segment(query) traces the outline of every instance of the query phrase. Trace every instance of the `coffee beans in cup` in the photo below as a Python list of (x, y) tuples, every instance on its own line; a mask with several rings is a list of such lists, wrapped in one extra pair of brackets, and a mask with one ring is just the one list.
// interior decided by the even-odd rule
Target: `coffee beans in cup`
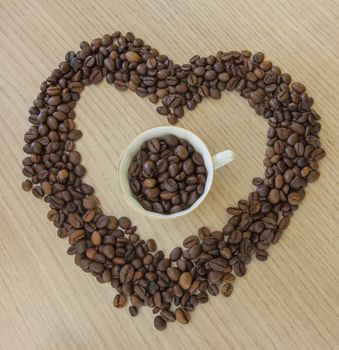
[(191, 207), (204, 192), (207, 175), (207, 171), (205, 165), (202, 155), (194, 149), (190, 143), (171, 134), (159, 138), (153, 138), (144, 142), (130, 164), (128, 172), (130, 189), (144, 209), (162, 214), (173, 214)]

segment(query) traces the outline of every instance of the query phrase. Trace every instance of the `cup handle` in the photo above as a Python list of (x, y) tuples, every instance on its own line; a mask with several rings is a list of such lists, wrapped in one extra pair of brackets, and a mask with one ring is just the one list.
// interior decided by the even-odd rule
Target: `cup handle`
[(215, 170), (231, 162), (234, 158), (234, 153), (230, 150), (227, 150), (220, 152), (212, 156), (213, 167), (214, 169)]

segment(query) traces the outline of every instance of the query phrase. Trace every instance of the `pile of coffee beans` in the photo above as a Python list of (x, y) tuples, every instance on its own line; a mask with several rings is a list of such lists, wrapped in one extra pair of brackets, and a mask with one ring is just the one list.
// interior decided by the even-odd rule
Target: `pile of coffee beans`
[[(46, 80), (41, 83), (40, 91), (29, 110), (30, 129), (24, 135), (25, 144), (23, 148), (28, 155), (23, 161), (23, 174), (30, 179), (23, 182), (23, 190), (32, 190), (33, 195), (44, 200), (51, 207), (47, 217), (56, 226), (59, 238), (67, 237), (70, 245), (67, 253), (75, 256), (75, 263), (84, 271), (91, 274), (101, 283), (110, 283), (118, 293), (113, 302), (114, 307), (122, 308), (129, 299), (131, 316), (136, 316), (140, 307), (148, 305), (156, 315), (154, 322), (156, 329), (163, 330), (168, 322), (189, 323), (191, 313), (199, 304), (207, 302), (210, 295), (221, 293), (227, 297), (232, 293), (235, 276), (244, 276), (253, 255), (260, 261), (267, 260), (270, 245), (278, 242), (284, 230), (288, 227), (292, 215), (304, 198), (306, 185), (319, 178), (319, 160), (325, 156), (325, 151), (321, 148), (318, 135), (320, 129), (319, 116), (312, 107), (313, 99), (309, 97), (303, 84), (291, 81), (291, 77), (269, 61), (259, 52), (253, 55), (248, 51), (218, 52), (207, 57), (193, 56), (187, 64), (179, 65), (129, 32), (124, 36), (119, 32), (79, 44), (81, 50), (67, 52), (65, 58)], [(81, 155), (75, 148), (75, 143), (83, 134), (75, 125), (75, 107), (85, 86), (105, 80), (120, 90), (130, 90), (154, 103), (162, 103), (156, 110), (162, 115), (166, 115), (171, 124), (184, 115), (184, 107), (192, 111), (205, 97), (220, 98), (222, 91), (235, 91), (248, 100), (250, 106), (268, 121), (267, 146), (264, 162), (265, 169), (264, 176), (252, 179), (255, 190), (226, 211), (231, 215), (223, 229), (212, 231), (205, 227), (184, 240), (183, 247), (175, 247), (167, 258), (162, 250), (158, 250), (154, 240), (143, 240), (128, 217), (117, 218), (103, 213), (93, 188), (82, 180), (87, 170), (81, 163)]]
[(129, 181), (130, 189), (137, 199), (146, 210), (164, 214), (171, 214), (179, 212), (192, 206), (203, 193), (205, 188), (207, 173), (203, 157), (200, 153), (195, 151), (192, 145), (183, 139), (179, 139), (174, 135), (170, 134), (161, 139), (157, 138), (153, 138), (144, 142), (129, 167)]

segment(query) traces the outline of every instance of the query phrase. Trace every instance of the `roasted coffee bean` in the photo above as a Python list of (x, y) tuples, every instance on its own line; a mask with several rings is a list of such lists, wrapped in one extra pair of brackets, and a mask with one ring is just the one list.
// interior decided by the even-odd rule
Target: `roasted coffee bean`
[(126, 299), (125, 295), (123, 294), (117, 294), (114, 299), (113, 301), (113, 305), (117, 308), (121, 308), (125, 306), (127, 300)]
[(221, 291), (223, 295), (223, 296), (228, 297), (232, 294), (233, 288), (232, 284), (228, 283), (227, 283), (223, 285)]
[(267, 260), (268, 254), (265, 250), (257, 250), (255, 254), (256, 258), (261, 261), (263, 261)]
[(218, 295), (219, 291), (218, 286), (215, 284), (210, 284), (208, 288), (208, 292), (213, 296), (214, 296)]
[(30, 180), (26, 180), (22, 182), (22, 189), (25, 191), (30, 191), (32, 187), (32, 182)]
[(96, 273), (100, 273), (104, 271), (105, 267), (102, 263), (96, 262), (92, 262), (89, 267), (91, 271)]
[(197, 295), (198, 301), (198, 302), (203, 304), (207, 302), (208, 302), (208, 295), (207, 293), (202, 291), (203, 292), (201, 292)]
[(121, 217), (120, 219), (119, 217), (118, 223), (121, 228), (125, 229), (129, 229), (131, 226), (131, 220), (129, 218), (125, 217)]
[(32, 192), (34, 196), (38, 198), (42, 198), (44, 196), (44, 192), (42, 188), (43, 187), (38, 186), (34, 186)]
[(170, 260), (176, 262), (174, 261), (178, 261), (181, 257), (182, 253), (182, 249), (181, 247), (177, 247), (173, 249), (170, 254)]
[(156, 153), (160, 152), (160, 140), (156, 138), (154, 138), (149, 140), (148, 139), (147, 144), (148, 150), (152, 153)]
[(183, 308), (180, 307), (175, 310), (175, 315), (176, 321), (182, 324), (188, 324), (190, 320), (189, 313)]
[(223, 282), (227, 283), (231, 283), (234, 282), (235, 278), (236, 277), (232, 274), (228, 273), (229, 274), (225, 274), (223, 278)]
[(134, 274), (134, 269), (132, 265), (127, 264), (122, 267), (120, 271), (120, 281), (123, 283), (128, 283), (131, 281), (132, 281)]
[(156, 174), (156, 165), (153, 161), (149, 160), (147, 160), (143, 165), (143, 174), (147, 177), (154, 177)]
[(134, 306), (130, 306), (129, 308), (129, 312), (132, 317), (133, 317), (137, 316), (138, 312), (138, 309)]
[(95, 209), (98, 205), (99, 202), (98, 201), (97, 197), (93, 195), (91, 195), (85, 198), (84, 198), (83, 202), (83, 206), (87, 209)]
[(185, 146), (179, 145), (175, 148), (174, 153), (177, 156), (182, 160), (185, 160), (188, 156), (189, 154), (187, 148), (183, 147)]
[(147, 239), (146, 245), (149, 251), (154, 252), (156, 251), (157, 247), (157, 245), (154, 239), (149, 239), (148, 241)]
[(91, 241), (93, 245), (98, 246), (100, 245), (102, 240), (101, 237), (101, 233), (100, 235), (99, 231), (94, 231), (91, 235)]
[(223, 272), (213, 270), (208, 273), (208, 279), (210, 283), (218, 283), (222, 280), (223, 276)]
[(160, 316), (156, 316), (154, 320), (154, 325), (157, 330), (161, 331), (165, 329), (167, 325), (166, 321), (165, 320), (165, 319)]
[(179, 280), (180, 276), (180, 271), (176, 268), (172, 267), (168, 267), (167, 270), (167, 274), (170, 280), (176, 282)]
[(245, 275), (246, 273), (246, 268), (244, 264), (240, 262), (237, 262), (234, 266), (234, 272), (236, 276), (241, 277)]
[(168, 322), (172, 322), (176, 321), (176, 317), (174, 313), (170, 311), (165, 309), (160, 312), (160, 316)]
[(272, 189), (271, 190), (268, 195), (268, 201), (273, 204), (277, 204), (280, 200), (280, 194), (278, 189), (274, 188)]
[(190, 272), (186, 272), (182, 273), (179, 279), (179, 285), (182, 289), (186, 290), (190, 288), (192, 283), (192, 276)]
[(197, 236), (193, 235), (188, 237), (183, 241), (183, 246), (186, 248), (190, 248), (194, 246), (195, 245), (199, 244), (199, 238)]

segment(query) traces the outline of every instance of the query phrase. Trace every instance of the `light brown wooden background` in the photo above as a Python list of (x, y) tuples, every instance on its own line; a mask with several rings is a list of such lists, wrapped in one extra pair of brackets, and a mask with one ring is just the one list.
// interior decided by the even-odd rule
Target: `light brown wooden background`
[[(0, 0), (0, 255), (0, 349), (26, 349), (186, 349), (339, 349), (339, 343), (339, 209), (338, 205), (339, 137), (339, 2), (326, 0), (280, 1), (205, 1), (201, 0), (149, 1), (110, 1)], [(116, 30), (131, 31), (179, 63), (184, 63), (194, 54), (208, 55), (221, 50), (247, 49), (264, 51), (269, 59), (306, 85), (316, 102), (314, 107), (323, 116), (321, 138), (328, 155), (321, 163), (321, 176), (319, 181), (308, 188), (306, 198), (279, 244), (270, 249), (270, 258), (266, 263), (254, 262), (250, 264), (247, 275), (236, 283), (234, 293), (228, 300), (219, 295), (196, 310), (189, 326), (171, 325), (162, 334), (153, 328), (153, 316), (147, 307), (133, 320), (126, 309), (112, 309), (113, 289), (108, 285), (100, 285), (89, 275), (83, 273), (66, 254), (68, 243), (57, 238), (55, 228), (46, 219), (47, 205), (21, 190), (21, 167), (23, 135), (28, 126), (27, 110), (39, 89), (39, 84), (62, 59), (67, 50), (78, 48), (79, 43)], [(211, 193), (199, 210), (184, 218), (171, 222), (162, 222), (146, 219), (130, 209), (122, 198), (117, 179), (117, 166), (120, 153), (132, 138), (147, 128), (167, 124), (155, 113), (153, 105), (131, 93), (120, 93), (105, 84), (85, 90), (77, 108), (77, 122), (84, 135), (78, 146), (88, 170), (88, 182), (95, 184), (105, 212), (131, 215), (144, 238), (154, 237), (166, 252), (203, 224), (215, 229), (221, 228), (227, 219), (225, 208), (244, 198), (251, 189), (251, 177), (263, 175), (263, 159), (267, 126), (236, 93), (226, 94), (220, 101), (206, 101), (193, 112), (187, 114), (179, 125), (190, 129), (202, 138), (214, 153), (229, 147), (235, 151), (236, 159), (230, 166), (217, 172)]]

